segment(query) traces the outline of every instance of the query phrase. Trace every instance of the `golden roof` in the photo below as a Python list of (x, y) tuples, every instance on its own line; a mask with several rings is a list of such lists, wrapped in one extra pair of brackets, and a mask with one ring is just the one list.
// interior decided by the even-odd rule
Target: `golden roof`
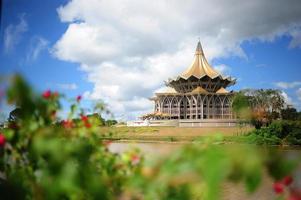
[(189, 93), (193, 94), (207, 94), (208, 93), (205, 89), (200, 86), (197, 87)]
[(192, 63), (188, 69), (178, 76), (174, 78), (170, 78), (168, 81), (169, 83), (173, 81), (176, 81), (182, 78), (186, 80), (193, 76), (197, 78), (198, 79), (200, 79), (206, 76), (210, 77), (212, 79), (219, 77), (220, 79), (230, 81), (229, 85), (233, 85), (235, 83), (235, 79), (233, 79), (230, 77), (224, 77), (218, 72), (214, 69), (211, 66), (206, 59), (201, 45), (200, 40), (197, 45), (197, 46), (193, 62)]
[(230, 92), (223, 87), (220, 88), (220, 89), (215, 92), (218, 94), (225, 94)]
[(178, 93), (174, 88), (168, 87), (167, 87), (163, 88), (163, 89), (156, 92), (155, 94), (178, 94)]
[(206, 59), (200, 42), (198, 42), (195, 54), (194, 59), (192, 63), (189, 68), (180, 75), (181, 78), (187, 79), (192, 76), (194, 76), (199, 79), (207, 75), (208, 76), (212, 79), (217, 77), (222, 75), (220, 74), (212, 68)]

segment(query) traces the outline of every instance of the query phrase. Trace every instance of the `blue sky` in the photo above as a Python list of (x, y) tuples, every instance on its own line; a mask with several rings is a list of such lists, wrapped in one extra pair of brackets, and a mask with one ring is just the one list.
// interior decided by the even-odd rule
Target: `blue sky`
[[(1, 48), (1, 74), (6, 74), (8, 75), (17, 72), (25, 76), (36, 89), (42, 91), (46, 89), (60, 90), (63, 92), (68, 92), (68, 96), (73, 96), (81, 93), (86, 90), (92, 88), (84, 79), (84, 74), (77, 70), (78, 64), (60, 61), (51, 55), (51, 48), (64, 32), (67, 28), (67, 24), (61, 23), (56, 10), (62, 3), (62, 1), (42, 1), (36, 0), (34, 1), (4, 1), (2, 24), (1, 33), (2, 37)], [(17, 26), (20, 24), (21, 19), (25, 21), (27, 29), (19, 34), (20, 39), (13, 47), (6, 52), (4, 44), (4, 32), (10, 25)], [(34, 58), (31, 51), (31, 48), (37, 48), (40, 39), (45, 40), (47, 44), (41, 48), (36, 57)], [(72, 84), (81, 85), (82, 86), (75, 89), (68, 89), (67, 85)], [(66, 85), (65, 89), (61, 86)]]
[[(201, 7), (198, 1), (189, 1), (183, 6), (181, 1), (151, 2), (147, 6), (139, 1), (133, 0), (124, 5), (115, 1), (106, 2), (95, 0), (91, 1), (77, 0), (70, 1), (46, 0), (4, 0), (2, 8), (0, 54), (0, 74), (6, 76), (19, 72), (39, 91), (50, 89), (65, 93), (67, 97), (71, 98), (80, 94), (84, 96), (83, 104), (86, 108), (99, 99), (103, 99), (118, 119), (133, 119), (141, 114), (152, 110), (152, 103), (147, 99), (158, 89), (164, 87), (164, 80), (176, 75), (188, 67), (192, 60), (198, 36), (200, 38), (206, 55), (212, 65), (223, 73), (238, 78), (238, 83), (230, 89), (238, 90), (244, 88), (274, 88), (281, 89), (288, 102), (301, 109), (301, 23), (300, 2), (292, 0), (289, 4), (283, 1), (255, 1), (234, 7), (218, 1), (204, 2)], [(275, 14), (269, 14), (268, 9), (273, 9)], [(208, 12), (214, 8), (216, 12)], [(203, 11), (196, 13), (194, 9)], [(208, 18), (203, 18), (204, 13)]]

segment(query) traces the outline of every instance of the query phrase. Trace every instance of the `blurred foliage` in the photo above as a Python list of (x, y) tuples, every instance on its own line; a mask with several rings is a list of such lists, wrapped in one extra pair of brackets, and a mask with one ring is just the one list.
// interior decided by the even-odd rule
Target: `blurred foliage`
[[(82, 111), (76, 116), (79, 110), (80, 97), (71, 105), (69, 117), (61, 122), (57, 120), (56, 114), (60, 108), (59, 98), (63, 95), (50, 91), (46, 91), (41, 95), (36, 95), (20, 76), (15, 76), (7, 93), (8, 102), (16, 105), (20, 109), (14, 120), (10, 121), (9, 127), (1, 130), (0, 137), (0, 187), (1, 199), (142, 199), (179, 199), (183, 200), (196, 199), (219, 199), (221, 195), (220, 190), (223, 183), (227, 181), (244, 182), (247, 191), (254, 192), (261, 182), (262, 172), (267, 171), (276, 179), (281, 178), (293, 170), (298, 160), (289, 160), (279, 154), (265, 150), (260, 150), (251, 146), (244, 146), (240, 147), (211, 145), (224, 139), (220, 137), (209, 138), (202, 144), (191, 144), (177, 150), (167, 157), (154, 162), (144, 161), (144, 157), (136, 148), (120, 154), (115, 154), (109, 151), (110, 141), (102, 140), (102, 134), (99, 127), (101, 121), (99, 113), (88, 116)], [(104, 110), (99, 104), (97, 109)], [(280, 129), (275, 125), (274, 129)]]
[(247, 97), (243, 92), (240, 92), (236, 93), (233, 100), (232, 107), (233, 111), (235, 112), (238, 119), (243, 120), (247, 120), (251, 118), (251, 106), (249, 101)]
[(250, 132), (251, 137), (253, 137), (256, 139), (255, 143), (260, 144), (273, 144), (275, 145), (280, 144), (297, 145), (301, 145), (301, 121), (290, 121), (280, 120), (278, 121), (273, 121), (268, 127), (264, 127)]

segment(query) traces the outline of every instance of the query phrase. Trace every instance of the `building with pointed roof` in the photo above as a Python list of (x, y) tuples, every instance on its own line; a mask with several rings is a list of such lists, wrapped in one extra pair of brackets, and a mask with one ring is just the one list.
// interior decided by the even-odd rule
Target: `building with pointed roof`
[(165, 90), (155, 93), (155, 97), (149, 98), (155, 102), (153, 117), (157, 113), (161, 113), (165, 115), (165, 119), (174, 120), (189, 120), (189, 123), (195, 121), (201, 122), (203, 120), (223, 120), (230, 121), (235, 118), (232, 112), (232, 98), (234, 93), (224, 89), (235, 84), (236, 80), (230, 77), (225, 77), (215, 70), (208, 62), (204, 54), (202, 46), (200, 42), (198, 42), (193, 61), (192, 63), (185, 71), (174, 78), (170, 78), (165, 82), (167, 87)]

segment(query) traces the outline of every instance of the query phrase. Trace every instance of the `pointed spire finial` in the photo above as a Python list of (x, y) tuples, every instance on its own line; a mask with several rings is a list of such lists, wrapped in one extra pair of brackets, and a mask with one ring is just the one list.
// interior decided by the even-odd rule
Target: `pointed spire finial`
[(202, 46), (200, 40), (201, 39), (199, 39), (196, 50), (196, 53), (194, 54), (204, 54), (203, 51)]

